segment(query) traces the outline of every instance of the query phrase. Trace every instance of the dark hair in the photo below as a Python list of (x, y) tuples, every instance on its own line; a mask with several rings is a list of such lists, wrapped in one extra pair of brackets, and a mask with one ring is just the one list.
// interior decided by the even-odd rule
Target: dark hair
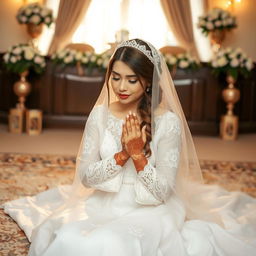
[[(138, 110), (142, 121), (140, 127), (142, 128), (146, 124), (146, 142), (144, 148), (145, 153), (147, 157), (151, 156), (151, 151), (149, 143), (150, 143), (152, 139), (151, 128), (151, 94), (153, 75), (154, 67), (153, 63), (149, 59), (149, 58), (140, 51), (135, 48), (129, 47), (122, 47), (117, 49), (110, 61), (106, 75), (106, 79), (108, 88), (109, 88), (108, 82), (113, 68), (114, 63), (118, 60), (123, 62), (130, 67), (137, 76), (142, 86), (142, 81), (146, 81), (147, 86), (149, 91), (148, 92), (144, 91), (144, 94), (139, 104)], [(141, 45), (145, 45), (146, 49), (151, 51), (150, 47), (143, 41), (138, 39), (135, 39), (137, 43)]]

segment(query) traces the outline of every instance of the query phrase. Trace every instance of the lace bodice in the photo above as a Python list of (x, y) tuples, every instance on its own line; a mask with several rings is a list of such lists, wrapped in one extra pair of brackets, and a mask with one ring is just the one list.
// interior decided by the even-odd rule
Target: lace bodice
[(82, 153), (78, 159), (78, 166), (81, 180), (85, 186), (110, 192), (118, 192), (123, 183), (130, 182), (134, 187), (137, 196), (135, 200), (141, 204), (159, 204), (167, 200), (173, 191), (175, 184), (175, 180), (179, 162), (180, 148), (180, 135), (181, 133), (180, 122), (177, 116), (171, 112), (167, 112), (155, 118), (155, 122), (156, 132), (150, 144), (152, 153), (144, 170), (137, 173), (134, 167), (132, 160), (130, 160), (122, 167), (115, 163), (114, 154), (121, 150), (121, 144), (120, 140), (121, 136), (123, 120), (117, 118), (107, 111), (107, 115), (106, 128), (100, 133), (100, 127), (101, 105), (93, 110), (88, 119), (86, 127), (85, 137), (83, 143)]

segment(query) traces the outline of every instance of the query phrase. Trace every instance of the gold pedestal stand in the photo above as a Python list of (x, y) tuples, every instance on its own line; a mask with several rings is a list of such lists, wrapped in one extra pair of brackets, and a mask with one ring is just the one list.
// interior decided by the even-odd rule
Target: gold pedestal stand
[(238, 116), (234, 115), (233, 111), (234, 105), (240, 98), (240, 91), (236, 88), (234, 87), (235, 79), (231, 76), (228, 75), (227, 78), (228, 85), (226, 89), (223, 90), (222, 95), (222, 96), (224, 100), (227, 104), (227, 112), (226, 114), (221, 116), (220, 125), (220, 137), (224, 140), (234, 140), (237, 138), (238, 132), (238, 127), (239, 125), (238, 120)]
[(17, 108), (24, 110), (25, 110), (25, 106), (26, 96), (30, 93), (31, 89), (31, 84), (27, 82), (26, 78), (28, 74), (28, 71), (26, 70), (20, 74), (20, 80), (15, 83), (13, 88), (16, 95), (18, 96), (19, 102), (17, 105)]

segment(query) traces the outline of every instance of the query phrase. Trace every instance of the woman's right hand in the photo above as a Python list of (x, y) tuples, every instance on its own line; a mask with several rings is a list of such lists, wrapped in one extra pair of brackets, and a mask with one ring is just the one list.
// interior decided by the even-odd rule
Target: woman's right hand
[(124, 124), (122, 128), (121, 142), (122, 146), (122, 150), (114, 155), (115, 160), (118, 165), (123, 166), (127, 161), (130, 157), (125, 148), (124, 135)]

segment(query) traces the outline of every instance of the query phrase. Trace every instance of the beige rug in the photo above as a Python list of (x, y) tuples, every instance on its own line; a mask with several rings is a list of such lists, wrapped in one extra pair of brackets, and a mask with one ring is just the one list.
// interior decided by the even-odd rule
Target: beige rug
[[(70, 184), (73, 178), (75, 166), (75, 156), (36, 155), (0, 153), (0, 203), (4, 202), (24, 196), (33, 195), (39, 192), (43, 191), (61, 184)], [(230, 162), (208, 161), (205, 160), (200, 162), (206, 183), (213, 184), (218, 184), (231, 191), (238, 190), (246, 192), (252, 196), (256, 197), (256, 163), (248, 162)], [(0, 209), (0, 255), (17, 256), (27, 255), (29, 243), (24, 234), (13, 220)]]

